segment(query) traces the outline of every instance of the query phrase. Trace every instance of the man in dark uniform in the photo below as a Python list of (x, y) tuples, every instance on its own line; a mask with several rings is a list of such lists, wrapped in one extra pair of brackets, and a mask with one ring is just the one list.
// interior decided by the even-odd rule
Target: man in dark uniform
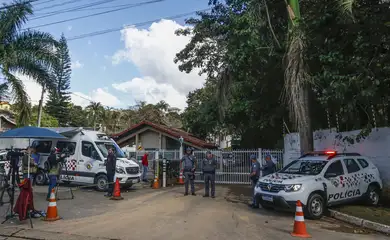
[(253, 198), (252, 196), (253, 201), (251, 205), (250, 203), (250, 207), (255, 208), (259, 208), (259, 203), (256, 202), (255, 194), (254, 189), (255, 191), (255, 187), (260, 176), (260, 164), (257, 160), (255, 155), (252, 155), (250, 156), (251, 160), (251, 170), (250, 177), (252, 184), (252, 190)]
[(112, 148), (111, 147), (108, 151), (108, 154), (106, 162), (106, 168), (108, 185), (108, 189), (106, 194), (104, 195), (107, 197), (111, 197), (113, 192), (113, 184), (116, 168), (116, 157)]
[(181, 162), (183, 166), (183, 172), (185, 179), (184, 181), (185, 185), (185, 191), (184, 196), (187, 196), (188, 194), (189, 183), (191, 186), (191, 192), (194, 197), (196, 195), (195, 190), (194, 181), (196, 165), (195, 163), (196, 159), (192, 154), (193, 150), (189, 147), (188, 147), (185, 154), (181, 160)]
[(215, 199), (215, 173), (217, 165), (217, 163), (210, 151), (207, 151), (206, 156), (202, 163), (202, 168), (204, 177), (205, 185), (205, 195), (202, 197), (209, 197), (210, 190), (209, 187), (210, 183), (211, 185), (211, 197)]

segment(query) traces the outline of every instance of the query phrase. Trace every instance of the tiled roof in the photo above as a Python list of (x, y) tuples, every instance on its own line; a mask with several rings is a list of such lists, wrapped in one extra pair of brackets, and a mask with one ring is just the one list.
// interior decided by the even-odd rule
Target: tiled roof
[(16, 124), (15, 122), (4, 115), (0, 115), (0, 118), (4, 119), (4, 120), (13, 125), (17, 125)]
[(171, 128), (167, 126), (162, 125), (153, 123), (149, 121), (143, 121), (119, 133), (115, 134), (112, 135), (113, 138), (117, 140), (127, 135), (133, 131), (134, 130), (147, 126), (151, 127), (157, 130), (173, 137), (174, 138), (178, 138), (183, 137), (184, 141), (192, 144), (198, 147), (203, 148), (216, 148), (215, 144), (207, 142), (196, 137), (187, 132), (184, 131), (176, 128)]

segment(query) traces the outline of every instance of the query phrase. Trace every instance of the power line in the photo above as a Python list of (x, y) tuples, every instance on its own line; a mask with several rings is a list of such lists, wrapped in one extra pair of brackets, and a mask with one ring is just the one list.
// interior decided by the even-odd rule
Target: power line
[[(121, 31), (120, 30), (134, 27), (138, 27), (154, 23), (155, 22), (161, 20), (162, 18), (158, 18), (160, 19), (156, 19), (143, 22), (136, 23), (129, 25), (121, 27), (108, 29), (99, 31), (92, 32), (85, 34), (83, 34), (67, 38), (67, 41), (69, 41), (81, 39), (89, 37), (101, 35), (117, 31)], [(184, 17), (192, 15), (196, 13), (203, 12), (210, 10), (212, 8), (206, 8), (208, 9), (199, 10), (181, 14), (165, 17), (163, 19), (170, 19), (170, 20)]]
[[(83, 0), (69, 0), (71, 1), (64, 2), (57, 4), (51, 5), (37, 9), (35, 9), (35, 11), (39, 11), (48, 9), (53, 8), (60, 6), (64, 6), (65, 5), (74, 3), (82, 1)], [(38, 5), (37, 3), (36, 5)]]
[[(117, 0), (103, 0), (103, 1), (92, 3), (82, 5), (74, 7), (64, 9), (50, 12), (40, 13), (41, 16), (35, 17), (28, 20), (34, 20), (49, 17), (51, 16), (69, 12), (75, 11), (83, 9), (90, 7), (96, 6), (107, 3), (112, 2)], [(91, 9), (86, 9), (89, 10)]]
[[(166, 0), (152, 0), (152, 1), (140, 3), (134, 5), (121, 8), (107, 11), (97, 13), (83, 16), (67, 19), (60, 21), (44, 24), (39, 25), (28, 28), (29, 29), (33, 29), (57, 24), (72, 21), (87, 18), (101, 15), (119, 11), (131, 8), (148, 4), (152, 4), (165, 1)], [(26, 30), (28, 29), (23, 29)]]

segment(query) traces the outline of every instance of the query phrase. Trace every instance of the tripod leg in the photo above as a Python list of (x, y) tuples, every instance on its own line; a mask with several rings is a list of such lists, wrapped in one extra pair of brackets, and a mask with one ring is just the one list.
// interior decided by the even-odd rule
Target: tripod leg
[(29, 216), (29, 217), (31, 228), (33, 228), (32, 216), (30, 215), (32, 215), (32, 211), (30, 211)]
[[(74, 196), (72, 188), (69, 186), (69, 188), (71, 195), (71, 199), (74, 199)], [(69, 180), (68, 168), (67, 170), (67, 166), (65, 163), (65, 171), (66, 175), (68, 178)]]

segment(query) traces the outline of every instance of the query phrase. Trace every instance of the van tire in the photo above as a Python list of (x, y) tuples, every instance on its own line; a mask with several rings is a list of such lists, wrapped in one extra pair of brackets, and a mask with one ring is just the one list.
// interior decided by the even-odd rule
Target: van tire
[(326, 206), (324, 197), (321, 194), (317, 193), (311, 193), (309, 197), (306, 206), (304, 207), (305, 213), (305, 214), (309, 219), (316, 220), (321, 219), (326, 210)]
[(95, 187), (97, 191), (103, 192), (108, 190), (108, 179), (106, 175), (105, 174), (101, 174), (95, 177), (95, 183), (96, 187)]

